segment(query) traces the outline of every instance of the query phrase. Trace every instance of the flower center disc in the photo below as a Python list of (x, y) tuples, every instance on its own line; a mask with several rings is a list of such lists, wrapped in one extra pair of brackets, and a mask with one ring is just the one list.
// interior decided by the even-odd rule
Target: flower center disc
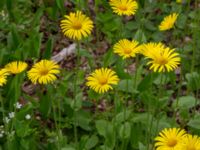
[(101, 85), (105, 85), (107, 83), (107, 79), (105, 78), (101, 78), (100, 77), (99, 82)]
[(40, 71), (40, 74), (43, 76), (47, 75), (49, 71), (46, 69), (44, 69)]
[(126, 54), (130, 54), (131, 53), (131, 49), (124, 49), (124, 53)]
[(167, 64), (168, 61), (164, 58), (162, 58), (158, 60), (158, 62), (160, 65), (164, 65)]
[(78, 21), (76, 21), (73, 25), (72, 27), (76, 30), (78, 30), (82, 28), (82, 24)]
[(122, 5), (118, 7), (121, 11), (126, 11), (127, 10), (127, 6), (123, 5)]
[(191, 146), (187, 147), (187, 150), (195, 150), (197, 149), (192, 146), (190, 147)]
[(173, 147), (177, 144), (177, 140), (173, 139), (169, 140), (167, 144), (169, 147)]

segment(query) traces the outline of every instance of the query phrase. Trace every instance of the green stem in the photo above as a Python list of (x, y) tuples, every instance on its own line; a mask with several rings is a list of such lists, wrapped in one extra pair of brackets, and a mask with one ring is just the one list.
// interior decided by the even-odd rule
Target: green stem
[(55, 102), (53, 100), (53, 106), (52, 104), (53, 110), (53, 114), (55, 125), (58, 138), (58, 148), (57, 146), (58, 150), (62, 149), (61, 148), (60, 145), (60, 137), (59, 133), (60, 133), (59, 127), (56, 119), (56, 110), (55, 106), (56, 106)]
[(77, 89), (77, 82), (79, 73), (80, 59), (80, 43), (81, 42), (77, 41), (77, 65), (75, 69), (75, 73), (76, 73), (74, 80), (74, 135), (76, 148), (79, 149), (78, 146), (78, 142), (77, 127), (77, 110), (76, 106), (77, 100), (76, 101)]
[[(97, 42), (96, 43), (98, 48), (99, 46), (100, 39), (99, 36), (99, 31), (98, 24), (97, 17), (95, 17), (95, 21), (96, 29), (95, 27), (96, 38)], [(98, 14), (98, 5), (97, 1), (99, 0), (95, 0), (95, 7), (94, 11), (95, 9), (95, 14)]]
[[(59, 129), (59, 133), (58, 136), (59, 136), (59, 139), (60, 139), (60, 137), (62, 137), (62, 130), (61, 130), (61, 102), (60, 99), (58, 99), (58, 120), (60, 121), (58, 122), (58, 129)], [(59, 141), (60, 141), (60, 140)]]
[[(159, 90), (157, 99), (158, 101), (156, 101), (156, 104), (155, 115), (158, 114), (159, 110), (158, 112), (159, 108), (159, 100), (163, 97), (163, 89), (164, 91), (162, 84), (162, 82), (164, 84), (165, 82), (164, 83), (163, 82), (164, 80), (163, 81), (164, 77), (164, 75), (165, 74), (161, 73), (161, 78)], [(157, 119), (156, 126), (156, 130), (155, 135), (158, 131), (158, 129), (159, 121), (160, 121), (158, 117)]]
[[(198, 41), (198, 39), (196, 33), (198, 33), (197, 29), (196, 28), (195, 26), (193, 29), (193, 52), (192, 50), (193, 53), (192, 58), (191, 73), (194, 71), (195, 65), (195, 59), (196, 55), (197, 45), (196, 41)], [(198, 24), (198, 17), (199, 17), (197, 12), (195, 11), (194, 10), (195, 14), (195, 19), (194, 20), (195, 24)], [(195, 0), (195, 10), (198, 10), (198, 2), (199, 1)]]
[[(154, 115), (155, 117), (158, 111), (159, 101), (162, 96), (162, 86), (163, 78), (163, 74), (161, 73), (160, 85), (158, 91), (157, 100), (156, 98), (155, 104), (156, 108), (154, 110), (153, 115), (151, 119), (150, 129), (149, 133), (149, 137), (148, 141), (149, 139), (148, 146), (148, 150), (149, 150), (151, 141), (152, 128), (154, 120)], [(159, 120), (157, 120), (156, 127), (156, 131), (157, 133), (158, 123), (159, 125)]]
[(120, 26), (121, 24), (119, 32), (119, 39), (118, 40), (123, 38), (124, 34), (123, 36), (124, 29), (125, 27), (123, 26), (125, 26), (123, 21), (123, 17), (120, 17), (121, 21)]
[[(128, 100), (128, 94), (129, 96), (128, 87), (128, 79), (126, 79), (126, 93), (127, 91), (126, 96), (127, 96), (124, 102), (124, 111), (123, 109), (124, 113), (123, 111), (124, 115), (124, 122), (123, 135), (122, 148), (122, 150), (125, 150), (126, 149), (126, 145), (125, 134), (125, 129), (126, 115), (126, 103)], [(128, 66), (128, 61), (126, 61), (126, 65)]]
[[(180, 94), (182, 85), (182, 80), (183, 76), (182, 69), (180, 69), (180, 81), (178, 85), (178, 89), (177, 93), (176, 104), (175, 111), (173, 117), (175, 121), (176, 119), (176, 112), (178, 111), (179, 101)], [(180, 68), (183, 68), (181, 66), (180, 64)]]
[(2, 112), (3, 117), (3, 121), (5, 119), (4, 106), (3, 99), (0, 91), (0, 100)]
[(77, 9), (80, 10), (81, 10), (81, 4), (80, 0), (77, 0)]
[[(118, 94), (117, 90), (114, 90), (115, 95), (114, 98), (114, 121), (113, 119), (114, 124), (115, 132), (116, 130), (116, 135), (118, 135), (118, 134), (117, 131), (118, 133), (116, 121), (117, 111), (118, 113), (117, 109), (118, 105), (118, 101), (117, 96), (118, 98)], [(118, 150), (118, 138), (116, 138), (115, 150)]]
[[(146, 135), (147, 139), (146, 138), (147, 142), (147, 150), (151, 149), (150, 148), (150, 144), (151, 136), (150, 134), (152, 129), (153, 120), (152, 117), (150, 121), (150, 114), (151, 110), (150, 111), (151, 106), (150, 108), (150, 103), (148, 100), (148, 114), (147, 112), (148, 116), (148, 124), (150, 122), (150, 125), (148, 129), (147, 136)], [(150, 91), (152, 94), (153, 85), (152, 87), (153, 83), (152, 85), (153, 76), (152, 78), (152, 72), (150, 75), (150, 85), (151, 83)]]
[(138, 61), (139, 61), (138, 55), (136, 55), (135, 68), (135, 72), (134, 85), (134, 89), (136, 92), (137, 86), (137, 74), (138, 68), (137, 70), (138, 65)]

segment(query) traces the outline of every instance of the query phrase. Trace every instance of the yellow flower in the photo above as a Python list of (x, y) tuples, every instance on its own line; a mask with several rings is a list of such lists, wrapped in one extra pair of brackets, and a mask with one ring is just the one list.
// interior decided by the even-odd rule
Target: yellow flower
[(181, 147), (182, 146), (181, 143), (184, 138), (186, 135), (186, 134), (185, 130), (183, 130), (179, 128), (170, 128), (168, 129), (166, 128), (159, 133), (159, 134), (160, 135), (155, 138), (156, 143), (155, 144), (156, 150), (182, 150)]
[(34, 65), (30, 71), (28, 71), (28, 77), (34, 84), (38, 83), (41, 84), (45, 84), (50, 83), (57, 79), (56, 74), (60, 73), (59, 68), (59, 67), (56, 62), (49, 60), (41, 60), (41, 61), (35, 64)]
[(113, 89), (111, 85), (117, 85), (119, 80), (119, 79), (115, 72), (110, 69), (106, 68), (100, 68), (102, 69), (97, 69), (87, 77), (87, 81), (86, 85), (88, 86), (96, 92), (99, 93), (104, 93), (108, 91), (109, 89)]
[(86, 37), (91, 34), (91, 32), (93, 28), (93, 23), (86, 15), (82, 14), (82, 12), (80, 11), (78, 11), (74, 13), (70, 13), (69, 15), (64, 15), (65, 19), (61, 20), (61, 24), (60, 24), (62, 32), (63, 32), (65, 36), (75, 40), (79, 40), (83, 38), (84, 37)]
[(138, 53), (140, 49), (140, 46), (138, 46), (139, 43), (138, 42), (133, 40), (134, 41), (130, 41), (126, 39), (123, 39), (119, 41), (114, 45), (113, 50), (114, 48), (114, 53), (116, 53), (124, 59), (131, 57), (135, 57), (136, 55), (136, 53)]
[(193, 136), (188, 134), (183, 140), (182, 142), (183, 144), (181, 150), (200, 150), (200, 138), (199, 137), (195, 135)]
[(172, 14), (171, 14), (165, 17), (164, 19), (159, 26), (159, 30), (161, 31), (168, 30), (174, 27), (175, 21), (176, 21), (179, 14), (175, 13), (174, 13)]
[(15, 74), (17, 74), (23, 72), (27, 67), (27, 63), (20, 61), (16, 61), (9, 63), (5, 66), (5, 70), (6, 68), (10, 73)]
[(7, 70), (5, 69), (0, 69), (0, 86), (4, 86), (2, 85), (6, 84), (7, 80), (8, 79), (6, 79), (9, 74)]
[(180, 63), (180, 58), (178, 53), (174, 52), (175, 50), (176, 49), (171, 49), (167, 47), (166, 47), (161, 43), (147, 43), (149, 44), (144, 44), (142, 48), (142, 54), (148, 59), (150, 59), (150, 61), (146, 64), (150, 65), (150, 69), (154, 71), (155, 72), (166, 72), (172, 71), (177, 68)]
[(182, 3), (182, 0), (176, 0), (177, 3)]
[(138, 9), (138, 3), (134, 0), (110, 0), (109, 2), (114, 12), (115, 13), (121, 16), (123, 15), (127, 15), (128, 16), (133, 15), (135, 14), (137, 9)]

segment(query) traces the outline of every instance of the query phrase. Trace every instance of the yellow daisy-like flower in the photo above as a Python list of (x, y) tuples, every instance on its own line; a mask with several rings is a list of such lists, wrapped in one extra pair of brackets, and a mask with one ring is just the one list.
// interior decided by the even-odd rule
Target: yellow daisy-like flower
[(69, 15), (64, 15), (65, 19), (61, 20), (61, 24), (60, 24), (62, 32), (63, 32), (65, 36), (75, 40), (79, 40), (83, 38), (84, 37), (86, 37), (91, 34), (91, 32), (93, 28), (93, 23), (86, 15), (82, 14), (82, 12), (80, 11), (78, 11), (74, 13), (70, 13)]
[(159, 26), (159, 30), (162, 31), (168, 30), (172, 28), (173, 28), (179, 14), (175, 13), (174, 13), (172, 14), (171, 14), (165, 17), (163, 21), (161, 22)]
[(193, 136), (188, 134), (184, 139), (183, 138), (182, 144), (183, 142), (181, 150), (200, 150), (200, 138), (199, 137), (195, 135)]
[(166, 47), (161, 43), (147, 43), (149, 44), (144, 44), (142, 48), (142, 54), (148, 59), (150, 59), (150, 61), (146, 64), (150, 65), (150, 69), (154, 71), (155, 72), (168, 72), (172, 71), (177, 68), (180, 63), (180, 59), (179, 54), (175, 52), (175, 49), (171, 49), (167, 47)]
[(53, 61), (49, 60), (41, 60), (41, 61), (35, 64), (34, 65), (30, 71), (28, 71), (28, 77), (34, 84), (38, 83), (41, 84), (45, 84), (50, 83), (57, 79), (56, 74), (60, 73), (59, 69), (59, 65), (57, 65), (57, 63)]
[(7, 80), (7, 77), (9, 74), (7, 70), (3, 68), (4, 69), (0, 69), (0, 86), (4, 86), (2, 85), (6, 84)]
[(138, 46), (139, 44), (138, 42), (133, 40), (134, 41), (130, 41), (126, 39), (123, 39), (121, 40), (114, 45), (113, 50), (114, 48), (114, 53), (116, 53), (124, 59), (131, 57), (135, 57), (136, 55), (136, 53), (138, 53), (140, 49), (140, 46)]
[(115, 13), (121, 16), (123, 15), (127, 15), (128, 16), (133, 15), (135, 14), (137, 9), (138, 9), (138, 3), (134, 0), (110, 0), (109, 2), (114, 12)]
[(106, 68), (100, 68), (102, 69), (97, 69), (87, 77), (87, 80), (86, 85), (88, 86), (96, 92), (99, 93), (104, 93), (111, 89), (113, 89), (111, 85), (117, 85), (119, 81), (119, 79), (115, 72), (113, 70)]
[(176, 0), (177, 3), (182, 3), (182, 0)]
[(183, 143), (181, 143), (184, 138), (185, 138), (186, 134), (185, 130), (183, 130), (179, 128), (168, 128), (170, 129), (165, 128), (165, 129), (161, 131), (157, 137), (155, 139), (156, 143), (155, 144), (156, 150), (182, 150), (181, 148), (182, 144)]
[(20, 61), (15, 61), (10, 63), (9, 63), (5, 66), (5, 70), (6, 68), (10, 73), (15, 74), (17, 74), (23, 72), (27, 67), (28, 66), (27, 63)]

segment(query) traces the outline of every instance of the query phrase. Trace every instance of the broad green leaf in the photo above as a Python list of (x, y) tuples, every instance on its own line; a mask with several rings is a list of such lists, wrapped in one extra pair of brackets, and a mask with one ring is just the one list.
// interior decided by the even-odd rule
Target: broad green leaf
[(97, 136), (96, 135), (92, 135), (87, 141), (87, 142), (85, 146), (86, 149), (89, 150), (95, 147), (97, 144), (99, 140)]
[(187, 125), (193, 128), (198, 129), (200, 130), (200, 115), (198, 114), (196, 115), (195, 116), (195, 117), (191, 119), (190, 120)]
[(178, 108), (181, 110), (183, 110), (191, 108), (195, 106), (195, 104), (199, 103), (198, 101), (197, 103), (195, 97), (191, 96), (183, 96), (181, 97), (177, 99), (175, 99), (177, 100), (173, 102), (173, 107), (176, 107), (177, 102), (178, 104)]
[(108, 122), (105, 120), (99, 120), (95, 121), (95, 122), (98, 133), (104, 137), (106, 137), (106, 127), (108, 127)]
[(119, 135), (121, 139), (128, 139), (130, 137), (131, 131), (131, 126), (129, 122), (126, 122), (122, 124), (119, 130)]

